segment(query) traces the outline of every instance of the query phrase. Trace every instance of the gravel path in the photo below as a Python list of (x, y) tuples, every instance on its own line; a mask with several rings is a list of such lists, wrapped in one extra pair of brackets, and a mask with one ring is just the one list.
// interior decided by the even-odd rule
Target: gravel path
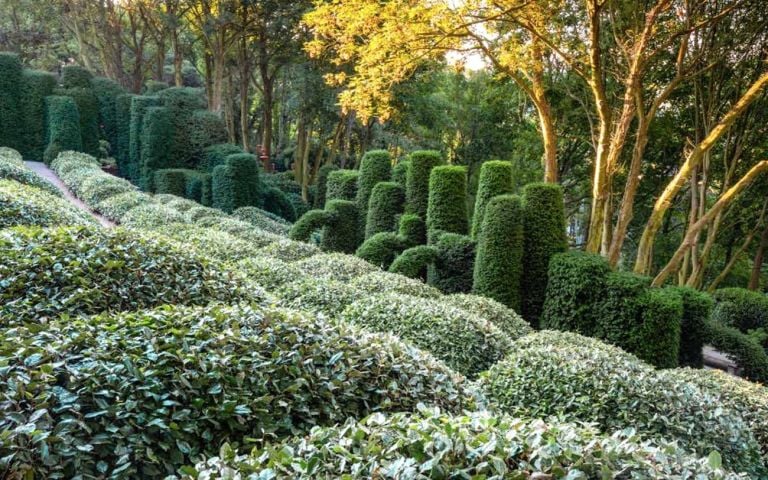
[(93, 211), (83, 202), (79, 199), (75, 197), (65, 184), (61, 180), (48, 166), (41, 162), (25, 161), (25, 165), (43, 178), (50, 182), (60, 190), (68, 201), (80, 209), (85, 211), (97, 219), (102, 226), (110, 228), (116, 226), (113, 222), (107, 219)]

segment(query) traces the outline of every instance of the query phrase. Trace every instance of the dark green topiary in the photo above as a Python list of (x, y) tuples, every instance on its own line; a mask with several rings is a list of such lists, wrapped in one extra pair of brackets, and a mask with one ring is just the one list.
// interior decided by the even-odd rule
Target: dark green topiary
[(442, 159), (440, 153), (435, 151), (416, 151), (410, 154), (409, 159), (410, 166), (408, 167), (406, 183), (406, 212), (415, 214), (426, 219), (428, 206), (430, 178), (431, 172), (434, 167), (442, 164)]
[(203, 151), (203, 156), (199, 167), (200, 169), (211, 173), (215, 167), (226, 163), (226, 158), (230, 155), (234, 154), (245, 153), (240, 146), (232, 144), (222, 143), (206, 147)]
[(708, 321), (706, 326), (707, 330), (707, 339), (706, 343), (710, 344), (719, 351), (724, 353), (735, 362), (736, 362), (742, 371), (743, 376), (753, 381), (764, 383), (768, 383), (768, 353), (753, 339), (734, 328), (722, 324), (716, 321)]
[(193, 154), (190, 158), (178, 158), (174, 159), (181, 165), (185, 165), (188, 167), (197, 167), (202, 161), (205, 156), (205, 149), (210, 146), (215, 145), (219, 145), (227, 141), (227, 133), (226, 126), (222, 118), (216, 113), (205, 110), (197, 110), (192, 114), (189, 135), (189, 139)]
[(641, 359), (659, 368), (672, 368), (678, 365), (681, 325), (683, 310), (683, 304), (680, 295), (672, 289), (649, 288), (643, 297), (641, 311), (641, 322), (632, 333), (633, 345), (630, 350)]
[(468, 223), (466, 203), (466, 193), (467, 171), (465, 166), (436, 166), (430, 174), (428, 207), (426, 221), (429, 241), (434, 242), (433, 237), (440, 232), (446, 232), (458, 234), (468, 234)]
[(330, 173), (339, 169), (336, 165), (323, 165), (318, 171), (316, 184), (317, 186), (317, 191), (314, 203), (315, 208), (324, 208), (326, 200), (327, 184), (328, 177)]
[(687, 287), (670, 287), (681, 296), (683, 308), (678, 362), (679, 366), (688, 366), (694, 368), (703, 368), (702, 348), (706, 341), (707, 331), (707, 321), (711, 313), (714, 302), (709, 294)]
[(408, 249), (402, 252), (394, 261), (388, 269), (389, 272), (400, 274), (410, 278), (425, 278), (427, 267), (436, 261), (438, 252), (434, 246), (420, 245)]
[(125, 173), (126, 177), (136, 184), (141, 183), (142, 151), (142, 130), (144, 122), (144, 116), (149, 108), (159, 106), (159, 102), (156, 97), (138, 96), (133, 96), (131, 99), (128, 156), (126, 164)]
[(470, 293), (472, 289), (474, 264), (476, 253), (476, 243), (469, 236), (452, 233), (442, 233), (433, 244), (439, 253), (433, 264), (428, 269), (428, 283), (446, 293)]
[(352, 201), (356, 199), (357, 186), (359, 171), (344, 169), (330, 172), (328, 176), (326, 192), (326, 203), (331, 200), (348, 200)]
[(404, 239), (395, 233), (387, 231), (377, 233), (366, 240), (356, 251), (355, 255), (383, 269), (388, 269), (394, 260), (406, 247)]
[(488, 203), (495, 196), (513, 193), (513, 167), (510, 162), (502, 161), (488, 161), (483, 163), (481, 167), (478, 188), (475, 200), (475, 207), (472, 222), (472, 237), (478, 239), (483, 227), (483, 220), (485, 208)]
[(186, 174), (184, 169), (161, 169), (154, 172), (154, 191), (158, 194), (170, 194), (182, 197), (186, 197)]
[(119, 174), (123, 177), (129, 177), (129, 161), (131, 137), (131, 107), (133, 94), (123, 94), (116, 97), (115, 113), (116, 119), (116, 145), (112, 146), (117, 165)]
[(20, 151), (23, 139), (22, 133), (23, 124), (21, 107), (22, 73), (22, 64), (17, 54), (5, 52), (0, 52), (0, 146), (9, 147)]
[(211, 193), (212, 195), (212, 175), (208, 173), (187, 169), (181, 169), (185, 174), (185, 197), (206, 206), (210, 206), (212, 202)]
[(51, 95), (56, 85), (56, 79), (51, 73), (32, 70), (24, 70), (21, 92), (21, 120), (23, 125), (22, 140), (20, 151), (24, 158), (37, 161), (42, 160), (46, 146), (45, 137), (45, 97)]
[(212, 182), (212, 193), (213, 207), (221, 209), (228, 213), (232, 212), (236, 209), (247, 206), (258, 206), (260, 185), (258, 161), (254, 155), (248, 154), (234, 154), (227, 157), (225, 165), (220, 165), (214, 168)]
[(307, 212), (297, 221), (293, 225), (289, 233), (289, 238), (298, 241), (307, 241), (311, 238), (312, 233), (324, 227), (328, 224), (332, 217), (331, 213), (325, 210), (315, 209)]
[(740, 288), (723, 288), (715, 291), (713, 295), (717, 303), (712, 314), (713, 320), (736, 328), (745, 333), (749, 331), (762, 328), (768, 329), (768, 296), (762, 293)]
[(125, 93), (122, 87), (115, 82), (107, 78), (101, 77), (97, 77), (92, 80), (93, 90), (98, 100), (99, 108), (99, 120), (102, 137), (108, 141), (110, 145), (110, 151), (114, 156), (117, 152), (118, 140), (117, 98)]
[(171, 86), (167, 82), (155, 80), (148, 80), (145, 84), (142, 93), (145, 95), (153, 95), (158, 93), (164, 90), (169, 88)]
[(44, 155), (44, 161), (49, 164), (57, 157), (60, 152), (69, 150), (76, 151), (82, 150), (79, 114), (77, 105), (71, 97), (59, 96), (49, 96), (45, 98), (46, 112), (46, 138), (47, 146)]
[(524, 188), (525, 242), (523, 261), (523, 275), (521, 285), (522, 297), (522, 313), (524, 318), (535, 327), (538, 325), (538, 318), (541, 313), (547, 289), (547, 275), (550, 260), (554, 254), (566, 251), (568, 247), (564, 212), (563, 193), (560, 185), (545, 183), (533, 183)]
[(518, 312), (520, 305), (520, 282), (522, 273), (523, 235), (523, 214), (521, 197), (514, 195), (500, 195), (491, 199), (485, 207), (483, 233), (478, 242), (473, 281), (473, 293), (489, 297)]
[[(202, 148), (215, 143), (220, 143), (226, 140), (213, 133), (210, 138), (210, 143), (204, 145), (205, 141), (199, 140), (207, 134), (200, 132), (200, 125), (206, 124), (203, 128), (217, 130), (217, 127), (211, 127), (209, 114), (202, 114), (206, 121), (202, 122), (203, 118), (197, 118), (197, 111), (203, 110), (207, 107), (203, 90), (185, 87), (172, 87), (158, 91), (157, 96), (163, 105), (169, 109), (174, 127), (174, 134), (169, 140), (172, 166), (195, 167), (203, 157)], [(202, 121), (199, 126), (198, 121)]]
[[(649, 278), (626, 272), (609, 272), (604, 279), (605, 287), (600, 298), (591, 297), (591, 300), (595, 300), (594, 311), (596, 322), (590, 334), (626, 350), (630, 350), (634, 347), (633, 338), (634, 331), (642, 321), (641, 316), (644, 296), (650, 284)], [(597, 286), (598, 278), (592, 279)]]
[(402, 213), (405, 199), (405, 193), (403, 189), (399, 184), (392, 182), (380, 182), (374, 187), (370, 197), (365, 226), (365, 238), (367, 239), (380, 232), (394, 231), (397, 226), (397, 218)]
[(403, 214), (399, 220), (399, 235), (404, 239), (407, 244), (412, 246), (425, 244), (427, 240), (426, 225), (422, 218), (414, 214)]
[(392, 181), (399, 184), (403, 189), (405, 191), (407, 187), (407, 179), (408, 171), (411, 165), (410, 161), (404, 160), (400, 160), (392, 169)]
[(356, 196), (356, 200), (360, 216), (361, 233), (365, 233), (365, 225), (370, 197), (375, 186), (380, 182), (385, 182), (390, 180), (391, 176), (391, 159), (388, 151), (384, 150), (375, 150), (367, 152), (362, 158), (360, 166)]
[(141, 188), (147, 191), (154, 191), (154, 174), (156, 170), (171, 168), (170, 147), (168, 139), (173, 135), (173, 124), (170, 111), (164, 107), (149, 107), (144, 116), (141, 131), (141, 151), (140, 184)]
[(343, 200), (329, 199), (325, 209), (332, 216), (332, 220), (323, 229), (321, 237), (321, 248), (326, 251), (348, 253), (353, 254), (359, 243), (358, 211), (355, 202), (347, 200)]
[(75, 101), (79, 111), (82, 151), (90, 155), (98, 156), (100, 151), (99, 106), (99, 102), (92, 88), (90, 87), (76, 87), (54, 90), (54, 94), (59, 95), (72, 97)]
[(261, 191), (260, 207), (269, 212), (279, 216), (288, 221), (294, 221), (297, 217), (297, 213), (295, 207), (286, 194), (276, 187), (267, 187)]
[(62, 68), (61, 84), (65, 89), (74, 88), (84, 88), (88, 89), (92, 88), (92, 84), (93, 76), (87, 69), (77, 65), (69, 65)]

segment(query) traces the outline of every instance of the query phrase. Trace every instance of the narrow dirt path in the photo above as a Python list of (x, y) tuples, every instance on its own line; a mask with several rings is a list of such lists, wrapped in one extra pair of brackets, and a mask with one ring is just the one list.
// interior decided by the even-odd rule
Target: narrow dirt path
[(25, 165), (43, 178), (50, 182), (60, 190), (68, 201), (78, 208), (85, 211), (98, 220), (101, 225), (105, 227), (110, 228), (115, 226), (114, 222), (107, 219), (92, 210), (83, 202), (79, 199), (75, 197), (72, 193), (56, 174), (55, 172), (42, 162), (24, 161)]

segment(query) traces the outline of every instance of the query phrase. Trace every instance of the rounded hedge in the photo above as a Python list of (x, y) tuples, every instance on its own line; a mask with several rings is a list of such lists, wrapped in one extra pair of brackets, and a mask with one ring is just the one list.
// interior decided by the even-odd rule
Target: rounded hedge
[(468, 221), (466, 203), (466, 193), (467, 171), (466, 167), (447, 165), (435, 167), (431, 173), (429, 183), (429, 191), (427, 215), (426, 219), (429, 241), (432, 242), (434, 233), (438, 231), (460, 234), (468, 234)]
[(274, 187), (268, 187), (263, 190), (260, 205), (263, 209), (280, 217), (288, 221), (294, 221), (297, 217), (297, 210), (287, 195), (279, 189)]
[(522, 299), (522, 314), (534, 327), (538, 326), (547, 290), (549, 262), (553, 255), (566, 251), (568, 247), (567, 241), (562, 187), (556, 184), (546, 183), (535, 183), (524, 186), (524, 221), (525, 243), (523, 261), (523, 275), (521, 281), (521, 291), (525, 292)]
[[(524, 241), (522, 200), (517, 195), (500, 195), (486, 201), (482, 231), (478, 243), (474, 267), (472, 292), (494, 299), (515, 310), (520, 310), (521, 296), (520, 286), (522, 271), (522, 261)], [(489, 162), (483, 165), (484, 170)]]
[(50, 194), (61, 197), (62, 195), (60, 190), (52, 184), (44, 179), (28, 168), (21, 162), (17, 161), (9, 155), (0, 156), (0, 179), (11, 180), (43, 190)]
[(726, 288), (717, 290), (713, 294), (716, 304), (711, 318), (725, 325), (733, 326), (745, 333), (751, 330), (763, 328), (768, 329), (768, 295), (762, 293), (741, 288)]
[(392, 171), (391, 180), (396, 183), (400, 185), (403, 189), (405, 191), (407, 187), (407, 180), (408, 170), (410, 166), (410, 161), (406, 160), (400, 160), (393, 166)]
[(283, 285), (289, 283), (306, 276), (300, 269), (289, 263), (273, 257), (264, 255), (262, 256), (255, 256), (246, 258), (236, 263), (232, 267), (246, 275), (249, 279), (271, 292)]
[(690, 456), (675, 444), (662, 441), (652, 443), (643, 441), (628, 431), (606, 437), (590, 426), (493, 416), (487, 412), (468, 413), (464, 416), (453, 416), (437, 410), (423, 408), (415, 415), (400, 413), (389, 416), (375, 414), (359, 421), (350, 418), (344, 425), (313, 429), (307, 438), (297, 438), (255, 449), (248, 455), (237, 455), (233, 447), (225, 446), (217, 457), (209, 458), (185, 472), (184, 480), (203, 478), (210, 480), (240, 478), (300, 479), (339, 478), (347, 480), (425, 478), (519, 479), (640, 478), (651, 480), (666, 480), (672, 478), (738, 479), (742, 477), (719, 468), (715, 459), (701, 459)]
[(763, 347), (752, 338), (732, 327), (727, 326), (715, 321), (708, 321), (706, 327), (706, 342), (719, 351), (724, 353), (738, 365), (744, 377), (757, 382), (768, 383), (768, 355)]
[(296, 262), (320, 254), (320, 250), (315, 246), (309, 243), (293, 241), (288, 239), (280, 239), (274, 241), (262, 249), (263, 254), (274, 257), (287, 262)]
[(176, 210), (165, 205), (150, 203), (137, 206), (131, 209), (121, 217), (120, 223), (124, 226), (142, 229), (151, 229), (174, 223), (188, 223), (187, 218), (184, 214)]
[(481, 166), (477, 192), (475, 198), (474, 214), (472, 218), (472, 228), (471, 233), (473, 238), (478, 239), (482, 231), (486, 207), (494, 196), (512, 194), (514, 182), (513, 179), (513, 166), (511, 162), (494, 160), (484, 162)]
[(61, 83), (64, 88), (91, 88), (92, 86), (93, 75), (84, 67), (76, 65), (67, 65), (61, 68)]
[(426, 225), (422, 218), (414, 214), (403, 214), (399, 219), (398, 234), (403, 238), (404, 242), (410, 246), (422, 245), (426, 243), (427, 240)]
[(366, 240), (356, 251), (355, 255), (383, 269), (388, 269), (396, 257), (406, 248), (403, 239), (393, 232), (379, 232)]
[(394, 231), (397, 227), (397, 221), (399, 216), (403, 211), (405, 196), (404, 190), (399, 184), (392, 182), (379, 182), (372, 190), (365, 220), (365, 240), (380, 232)]
[(95, 204), (94, 208), (105, 217), (118, 223), (128, 211), (137, 207), (154, 203), (153, 197), (142, 192), (132, 191), (118, 194), (105, 199)]
[(327, 279), (334, 280), (345, 283), (350, 281), (357, 277), (373, 272), (379, 271), (379, 269), (373, 265), (352, 255), (348, 255), (339, 253), (324, 253), (311, 256), (311, 257), (297, 261), (294, 265), (306, 274), (317, 279)]
[(325, 210), (315, 209), (307, 212), (294, 223), (291, 228), (288, 235), (292, 240), (301, 241), (309, 241), (313, 233), (323, 228), (332, 221), (332, 214)]
[(327, 279), (320, 280), (308, 277), (285, 284), (276, 289), (274, 293), (280, 300), (280, 304), (285, 307), (312, 313), (325, 315), (331, 318), (335, 318), (350, 304), (361, 297), (360, 292), (344, 283), (338, 281)]
[(254, 226), (249, 223), (229, 217), (219, 216), (210, 216), (199, 219), (196, 223), (197, 226), (204, 227), (209, 227), (226, 232), (257, 247), (261, 247), (266, 246), (274, 242), (283, 240), (285, 238)]
[(427, 267), (436, 261), (438, 255), (438, 251), (434, 246), (420, 245), (405, 250), (395, 258), (388, 270), (390, 272), (400, 274), (410, 278), (425, 278)]
[(233, 212), (234, 217), (251, 224), (256, 227), (260, 228), (279, 235), (287, 236), (290, 230), (290, 224), (282, 218), (264, 210), (254, 207), (241, 207)]
[(20, 165), (24, 164), (23, 156), (20, 152), (9, 147), (4, 146), (0, 146), (0, 161), (4, 161)]
[(85, 211), (81, 210), (62, 198), (52, 195), (40, 189), (10, 180), (0, 180), (0, 229), (24, 225), (45, 227), (50, 226), (61, 226), (96, 225), (93, 217)]
[(72, 228), (45, 229), (35, 228), (17, 228), (0, 232), (0, 255), (4, 260), (0, 265), (0, 315), (7, 318), (6, 322), (20, 324), (26, 321), (41, 323), (61, 315), (95, 314), (105, 311), (135, 310), (165, 304), (206, 304), (212, 301), (236, 301), (240, 299), (258, 298), (259, 292), (250, 290), (240, 279), (217, 269), (200, 256), (194, 255), (160, 239), (151, 239), (123, 229)]
[(416, 297), (431, 298), (444, 298), (440, 291), (420, 281), (416, 280), (400, 275), (382, 271), (375, 271), (352, 279), (349, 285), (358, 291), (373, 295), (384, 292), (402, 294)]
[(357, 187), (359, 175), (359, 171), (344, 169), (331, 171), (328, 175), (326, 193), (326, 204), (331, 200), (340, 200), (355, 201), (357, 194)]
[(461, 379), (430, 357), (387, 336), (367, 334), (349, 326), (333, 324), (295, 312), (272, 308), (215, 306), (203, 308), (166, 307), (156, 310), (62, 321), (47, 329), (22, 328), (6, 330), (0, 349), (4, 370), (0, 380), (6, 393), (2, 406), (0, 453), (9, 463), (5, 470), (15, 477), (57, 477), (164, 478), (203, 455), (215, 455), (224, 441), (245, 444), (278, 439), (308, 431), (316, 425), (333, 425), (351, 417), (362, 417), (374, 412), (408, 411), (423, 403), (455, 413), (472, 406)]
[(432, 169), (442, 163), (442, 158), (439, 152), (435, 151), (413, 151), (408, 158), (409, 167), (407, 168), (406, 189), (406, 212), (414, 214), (426, 220), (427, 215), (430, 186), (430, 178)]
[(175, 240), (185, 247), (190, 249), (199, 255), (225, 262), (236, 262), (240, 260), (261, 255), (261, 244), (245, 241), (233, 235), (215, 228), (206, 228), (198, 225), (178, 224), (169, 224), (164, 226), (155, 228), (153, 232)]
[(316, 183), (317, 189), (314, 201), (314, 208), (321, 209), (325, 206), (327, 190), (327, 182), (329, 174), (334, 171), (340, 169), (334, 165), (323, 165), (318, 170)]
[(768, 473), (760, 458), (759, 447), (744, 420), (738, 412), (720, 405), (713, 396), (691, 384), (668, 379), (633, 356), (597, 340), (566, 332), (545, 331), (515, 340), (503, 361), (494, 366), (480, 380), (479, 387), (491, 403), (501, 410), (512, 415), (537, 418), (555, 416), (566, 421), (595, 422), (601, 430), (608, 432), (631, 428), (644, 438), (662, 438), (677, 442), (685, 449), (704, 456), (718, 450), (728, 468), (760, 475)]
[(359, 244), (359, 228), (358, 223), (359, 215), (357, 204), (351, 201), (329, 198), (325, 210), (329, 215), (329, 219), (322, 231), (320, 245), (322, 249), (326, 251), (348, 253), (353, 254), (356, 250)]
[(534, 332), (528, 323), (518, 314), (513, 310), (502, 304), (490, 298), (472, 294), (454, 294), (441, 297), (444, 302), (484, 318), (496, 326), (511, 339), (515, 339)]
[(496, 327), (486, 320), (471, 313), (448, 305), (441, 301), (398, 294), (382, 294), (359, 300), (347, 307), (340, 316), (342, 320), (357, 324), (373, 331), (391, 333), (427, 351), (461, 374), (473, 377), (485, 370), (498, 361), (510, 350), (511, 344), (504, 334)]
[(98, 203), (116, 195), (137, 191), (136, 187), (128, 181), (110, 175), (97, 170), (95, 175), (88, 175), (73, 189), (79, 198), (89, 206), (98, 204)]
[(186, 222), (194, 223), (205, 217), (223, 217), (227, 215), (219, 209), (201, 206), (195, 206), (186, 211), (184, 217)]

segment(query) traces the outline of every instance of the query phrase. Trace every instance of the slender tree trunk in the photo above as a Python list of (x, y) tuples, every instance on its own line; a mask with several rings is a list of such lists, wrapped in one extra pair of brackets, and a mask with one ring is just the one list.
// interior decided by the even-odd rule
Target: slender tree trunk
[(536, 108), (539, 120), (544, 149), (543, 159), (544, 169), (544, 181), (550, 183), (558, 183), (557, 148), (557, 136), (551, 111), (551, 107), (546, 96), (546, 88), (544, 78), (544, 60), (540, 41), (534, 39), (532, 51), (533, 66), (531, 78), (531, 92), (533, 96), (533, 102)]
[(240, 97), (240, 119), (241, 139), (243, 148), (246, 152), (250, 150), (250, 139), (249, 116), (250, 108), (249, 96), (250, 76), (251, 74), (248, 53), (247, 37), (243, 35), (240, 40), (240, 46), (238, 54), (238, 59), (240, 74), (240, 89), (239, 93)]
[(760, 287), (760, 279), (762, 268), (764, 262), (765, 252), (768, 247), (768, 224), (762, 231), (761, 239), (754, 258), (752, 270), (747, 288), (750, 290), (757, 291)]
[(707, 290), (710, 293), (714, 292), (722, 281), (725, 280), (732, 270), (738, 260), (750, 245), (754, 237), (754, 232), (751, 232), (744, 240), (744, 241), (738, 250), (732, 255), (724, 268), (723, 268), (718, 275), (708, 287)]
[(204, 54), (205, 76), (206, 91), (207, 93), (208, 109), (212, 111), (213, 103), (213, 63), (212, 56), (210, 51), (206, 50)]
[(183, 56), (177, 28), (173, 28), (171, 34), (172, 46), (174, 57), (174, 82), (176, 87), (183, 87)]

